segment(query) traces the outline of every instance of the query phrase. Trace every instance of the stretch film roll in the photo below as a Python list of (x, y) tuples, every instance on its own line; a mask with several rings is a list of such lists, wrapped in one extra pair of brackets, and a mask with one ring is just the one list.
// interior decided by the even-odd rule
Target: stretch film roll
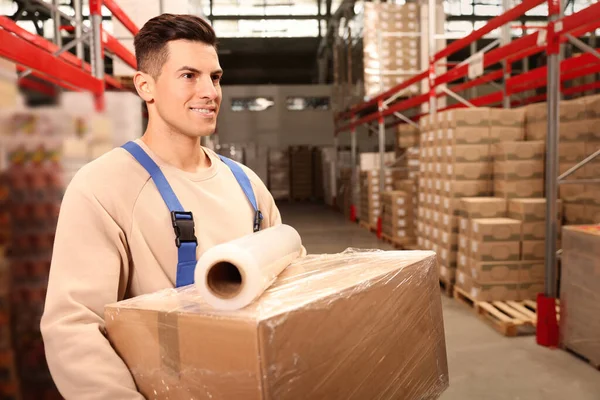
[(215, 308), (225, 310), (234, 310), (242, 308), (248, 305), (256, 299), (271, 285), (278, 275), (300, 255), (302, 250), (301, 238), (295, 229), (287, 225), (278, 225), (224, 244), (216, 246), (208, 250), (200, 257), (195, 270), (195, 284), (197, 289), (207, 303)]

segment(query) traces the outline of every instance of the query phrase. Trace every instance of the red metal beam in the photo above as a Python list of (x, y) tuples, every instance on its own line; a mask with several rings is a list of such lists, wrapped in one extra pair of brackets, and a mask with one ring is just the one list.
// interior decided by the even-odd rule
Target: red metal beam
[(600, 12), (600, 3), (595, 3), (571, 15), (562, 18), (562, 30), (558, 33), (562, 34), (576, 32), (575, 36), (579, 36), (592, 30), (594, 25), (598, 23)]
[(25, 77), (20, 79), (19, 80), (19, 86), (28, 89), (44, 94), (48, 96), (52, 97), (56, 95), (56, 91), (53, 86), (46, 85), (40, 82)]
[[(63, 87), (63, 88), (69, 90), (78, 91), (81, 89), (78, 89), (78, 88), (56, 79), (52, 77), (33, 70), (31, 70), (31, 75), (44, 80), (53, 84)], [(29, 69), (17, 64), (17, 71), (19, 72), (23, 72)], [(23, 79), (25, 78), (20, 78)]]
[(137, 64), (135, 56), (127, 49), (115, 38), (111, 35), (104, 31), (103, 36), (103, 40), (106, 48), (109, 50), (134, 69), (137, 69)]
[(449, 56), (479, 39), (488, 33), (516, 19), (524, 14), (531, 9), (545, 2), (547, 0), (524, 0), (520, 4), (500, 15), (491, 19), (481, 28), (474, 31), (465, 37), (456, 41), (455, 41), (437, 53), (434, 57), (434, 62)]
[(460, 84), (455, 85), (450, 87), (451, 90), (455, 92), (460, 92), (465, 90), (479, 85), (485, 83), (499, 79), (503, 77), (503, 71), (497, 70), (470, 81)]
[[(27, 40), (15, 35), (4, 29), (0, 29), (0, 56), (8, 59), (42, 73), (49, 75), (76, 87), (87, 90), (98, 95), (103, 89), (103, 83), (82, 70), (61, 58), (56, 57)], [(38, 35), (34, 38), (40, 38)]]
[[(25, 40), (46, 51), (49, 53), (54, 53), (58, 51), (59, 47), (40, 36), (31, 33), (22, 28), (10, 19), (4, 16), (0, 16), (0, 27), (5, 29), (6, 31), (11, 32)], [(82, 66), (82, 61), (74, 55), (68, 52), (64, 52), (57, 56), (77, 66)]]
[(600, 81), (596, 82), (594, 82), (574, 87), (568, 88), (562, 90), (562, 93), (566, 95), (570, 95), (587, 91), (592, 90), (600, 89)]
[(105, 80), (106, 84), (116, 89), (123, 90), (125, 89), (119, 81), (112, 76), (110, 75), (105, 75)]
[(369, 107), (377, 105), (379, 101), (384, 101), (389, 98), (403, 89), (415, 84), (428, 77), (428, 71), (424, 71), (403, 82), (380, 94), (366, 102), (362, 103), (351, 108), (349, 111), (339, 114), (337, 120), (349, 119), (353, 115)]
[(134, 35), (138, 34), (139, 29), (131, 19), (127, 15), (116, 3), (114, 0), (103, 0), (103, 3), (120, 22)]

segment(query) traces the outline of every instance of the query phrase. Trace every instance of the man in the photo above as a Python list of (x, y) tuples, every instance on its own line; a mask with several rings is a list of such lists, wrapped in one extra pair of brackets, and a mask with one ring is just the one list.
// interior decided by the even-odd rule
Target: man
[(200, 138), (214, 133), (222, 96), (220, 84), (222, 73), (216, 51), (216, 38), (213, 29), (203, 20), (193, 16), (164, 14), (148, 21), (135, 37), (135, 50), (139, 70), (134, 75), (135, 88), (148, 107), (149, 124), (142, 138), (119, 149), (115, 149), (81, 169), (70, 184), (64, 196), (57, 229), (45, 309), (41, 324), (48, 364), (56, 384), (66, 399), (142, 399), (126, 366), (111, 346), (104, 333), (103, 309), (106, 304), (167, 288), (189, 285), (196, 259), (210, 247), (280, 223), (280, 215), (268, 190), (252, 171), (228, 160), (222, 160), (213, 152), (200, 146)]

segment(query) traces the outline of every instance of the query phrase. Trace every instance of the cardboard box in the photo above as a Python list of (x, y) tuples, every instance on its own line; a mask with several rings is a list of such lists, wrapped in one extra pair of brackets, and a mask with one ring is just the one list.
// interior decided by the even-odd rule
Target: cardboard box
[(543, 179), (537, 179), (535, 180), (516, 180), (512, 181), (494, 180), (494, 195), (497, 197), (502, 197), (507, 199), (516, 198), (527, 198), (544, 197), (544, 183)]
[(489, 218), (504, 217), (506, 216), (507, 204), (506, 200), (502, 198), (486, 197), (473, 197), (469, 198), (464, 198), (460, 199), (460, 215), (467, 218)]
[(584, 199), (586, 197), (585, 192), (586, 194), (586, 185), (580, 184), (568, 184), (564, 185), (559, 185), (559, 196), (565, 204), (568, 202), (574, 202), (578, 203), (580, 199)]
[(600, 225), (590, 226), (570, 226), (564, 227), (563, 236), (563, 250), (561, 274), (561, 286), (560, 290), (561, 306), (560, 332), (562, 345), (586, 358), (593, 364), (600, 365), (600, 347), (598, 341), (600, 337), (600, 325), (597, 320), (600, 313)]
[(545, 141), (547, 136), (548, 127), (546, 119), (543, 121), (535, 122), (526, 124), (525, 133), (525, 139), (528, 141)]
[(490, 126), (490, 143), (494, 143), (516, 141), (521, 141), (525, 140), (525, 127), (517, 127), (495, 126)]
[(495, 161), (516, 161), (537, 160), (541, 160), (543, 163), (545, 152), (545, 143), (542, 141), (532, 141), (528, 142), (520, 141), (514, 141), (512, 142), (502, 142), (494, 144), (492, 152)]
[(489, 108), (489, 122), (492, 127), (497, 126), (519, 128), (524, 128), (526, 114), (526, 110), (522, 108), (515, 109)]
[[(510, 199), (508, 202), (508, 214), (509, 218), (515, 219), (528, 222), (541, 221), (546, 221), (546, 199), (538, 198), (529, 199), (525, 198), (526, 199)], [(562, 206), (563, 204), (561, 200), (557, 200), (557, 211), (558, 209), (557, 217), (560, 221), (562, 218)]]
[(473, 241), (484, 242), (504, 242), (519, 241), (521, 237), (521, 221), (505, 218), (479, 218), (471, 220), (471, 228), (470, 237)]
[[(535, 300), (538, 293), (544, 292), (544, 282), (497, 283), (481, 284), (474, 282), (465, 272), (457, 271), (457, 281), (456, 285), (462, 288), (469, 288), (464, 289), (471, 298), (475, 301), (484, 301), (488, 302), (497, 301), (508, 301)], [(459, 285), (461, 279), (463, 283)]]
[[(422, 398), (440, 393), (449, 385), (438, 279), (434, 255), (430, 253), (377, 256), (373, 252), (303, 260), (292, 265), (258, 301), (242, 310), (227, 312), (212, 310), (200, 301), (195, 291), (171, 289), (107, 306), (105, 319), (109, 340), (131, 370), (138, 389), (146, 397), (165, 399), (211, 398), (216, 399), (283, 399), (352, 397), (367, 398), (392, 391), (403, 398)], [(348, 363), (339, 364), (339, 354), (349, 355)], [(287, 379), (292, 373), (296, 379)]]
[(491, 191), (491, 180), (474, 180), (472, 181), (444, 181), (442, 190), (446, 197), (455, 198), (467, 197), (482, 196), (488, 196)]
[(595, 136), (596, 127), (593, 121), (589, 120), (583, 120), (579, 121), (573, 121), (565, 123), (560, 123), (559, 128), (559, 138), (561, 143), (570, 142), (580, 142), (590, 140)]
[(528, 125), (534, 122), (547, 121), (547, 105), (544, 101), (544, 103), (540, 103), (528, 105), (524, 107), (525, 111), (525, 116), (526, 124)]
[(490, 109), (486, 107), (479, 107), (470, 109), (468, 108), (451, 110), (445, 113), (448, 122), (448, 126), (452, 128), (461, 127), (471, 127), (475, 126), (488, 128), (489, 124), (490, 114)]
[(577, 163), (585, 158), (589, 155), (586, 151), (586, 142), (559, 142), (559, 162), (564, 163)]
[(489, 127), (485, 126), (462, 126), (460, 127), (450, 128), (446, 130), (446, 136), (445, 145), (448, 146), (466, 145), (487, 144), (490, 142), (490, 136)]
[(473, 261), (469, 264), (470, 274), (474, 281), (480, 284), (497, 283), (537, 282), (544, 282), (545, 272), (545, 267), (543, 262), (514, 261), (510, 262), (481, 263)]
[(588, 119), (600, 119), (600, 95), (592, 95), (590, 96), (586, 96), (583, 98), (586, 104), (586, 114)]
[(589, 218), (586, 214), (586, 207), (584, 204), (570, 203), (565, 203), (564, 208), (564, 216), (565, 224), (570, 225), (585, 224), (591, 222)]
[(559, 118), (560, 122), (564, 122), (573, 121), (583, 120), (587, 118), (587, 110), (586, 101), (582, 98), (578, 99), (570, 100), (564, 100), (560, 101), (559, 114)]
[(451, 145), (445, 147), (445, 160), (440, 160), (451, 164), (460, 163), (481, 162), (492, 161), (490, 145), (486, 144), (481, 145), (481, 144), (470, 145)]
[(440, 270), (439, 272), (440, 276), (440, 280), (442, 280), (451, 283), (455, 281), (456, 269), (454, 268), (449, 268), (445, 266), (440, 266)]
[(520, 242), (518, 241), (498, 242), (487, 242), (471, 241), (471, 258), (477, 262), (511, 261), (516, 261), (520, 260)]
[(488, 162), (472, 162), (470, 163), (463, 163), (447, 164), (445, 170), (445, 179), (461, 181), (478, 180), (488, 180), (492, 178), (492, 163)]
[(545, 260), (545, 240), (530, 241), (526, 240), (522, 242), (521, 259), (524, 260)]
[[(536, 222), (523, 222), (521, 229), (521, 240), (526, 241), (535, 241), (544, 240), (546, 236), (546, 221), (538, 221)], [(560, 230), (560, 222), (556, 224)]]
[(544, 164), (542, 160), (528, 160), (526, 161), (495, 161), (493, 164), (493, 174), (495, 180), (521, 180), (544, 179)]

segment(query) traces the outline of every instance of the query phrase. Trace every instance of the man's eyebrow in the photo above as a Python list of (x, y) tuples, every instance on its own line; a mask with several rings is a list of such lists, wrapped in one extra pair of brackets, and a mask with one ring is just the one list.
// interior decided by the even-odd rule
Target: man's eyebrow
[(215, 74), (223, 74), (223, 70), (222, 69), (218, 69), (216, 70), (210, 73), (212, 74), (210, 75)]
[(188, 66), (183, 66), (177, 70), (177, 72), (184, 71), (189, 71), (194, 73), (198, 73), (199, 75), (200, 71), (198, 69)]

